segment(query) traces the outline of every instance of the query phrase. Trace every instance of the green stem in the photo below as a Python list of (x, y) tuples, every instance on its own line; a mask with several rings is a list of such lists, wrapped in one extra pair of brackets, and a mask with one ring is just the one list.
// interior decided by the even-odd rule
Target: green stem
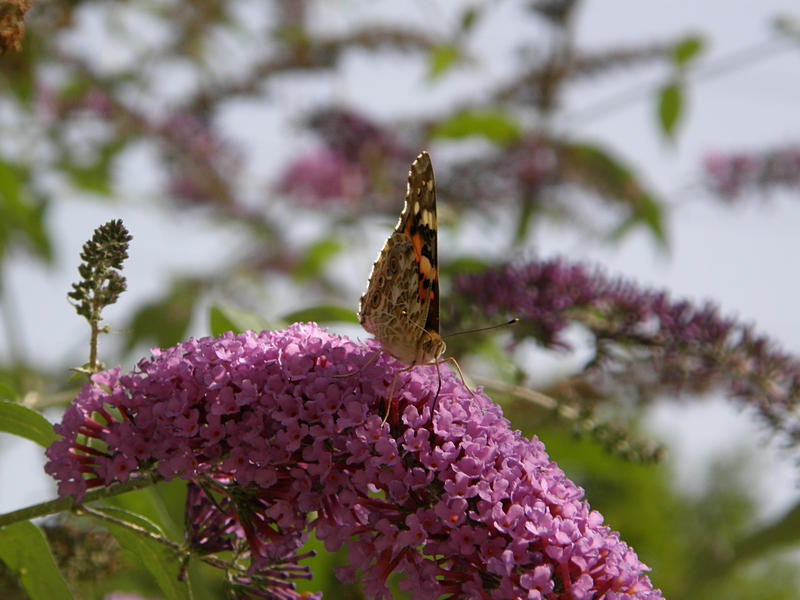
[(97, 299), (97, 290), (95, 290), (92, 302), (92, 317), (90, 321), (91, 333), (90, 346), (89, 369), (90, 373), (97, 373), (97, 355), (99, 332), (100, 310), (99, 303)]
[[(29, 520), (76, 509), (74, 497), (68, 497), (63, 499), (50, 501), (0, 515), (0, 527), (23, 521)], [(77, 506), (123, 494), (132, 491), (152, 486), (161, 479), (156, 474), (145, 474), (144, 476), (134, 479), (130, 479), (126, 482), (109, 487), (93, 490), (86, 493), (82, 502)]]

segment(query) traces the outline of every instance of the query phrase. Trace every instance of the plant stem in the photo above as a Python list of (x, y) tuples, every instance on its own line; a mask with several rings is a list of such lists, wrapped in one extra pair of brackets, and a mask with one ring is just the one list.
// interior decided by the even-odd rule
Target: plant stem
[[(75, 509), (74, 497), (69, 497), (58, 500), (54, 500), (17, 510), (0, 516), (0, 528), (15, 523)], [(152, 486), (161, 479), (157, 475), (148, 473), (141, 477), (134, 479), (129, 479), (126, 483), (117, 484), (107, 488), (101, 488), (87, 492), (82, 502), (77, 506), (123, 494), (132, 491)]]

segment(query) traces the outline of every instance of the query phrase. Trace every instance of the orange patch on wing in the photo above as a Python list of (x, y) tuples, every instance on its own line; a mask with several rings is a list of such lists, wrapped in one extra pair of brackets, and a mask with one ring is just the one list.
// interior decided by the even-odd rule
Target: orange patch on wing
[(421, 252), (423, 243), (421, 236), (418, 233), (413, 235), (409, 235), (414, 251), (416, 263), (419, 264), (421, 260), (422, 254)]

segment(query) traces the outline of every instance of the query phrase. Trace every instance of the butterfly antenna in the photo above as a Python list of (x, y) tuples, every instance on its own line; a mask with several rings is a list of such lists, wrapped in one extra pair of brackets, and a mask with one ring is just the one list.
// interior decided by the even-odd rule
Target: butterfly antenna
[(412, 320), (408, 317), (406, 309), (405, 311), (404, 309), (401, 313), (403, 317), (404, 317), (415, 327), (430, 337), (430, 333), (417, 323)]
[(492, 330), (511, 325), (515, 324), (519, 322), (519, 318), (514, 318), (505, 323), (495, 325), (478, 329), (468, 330), (442, 336), (444, 338), (442, 339), (467, 334), (480, 332)]

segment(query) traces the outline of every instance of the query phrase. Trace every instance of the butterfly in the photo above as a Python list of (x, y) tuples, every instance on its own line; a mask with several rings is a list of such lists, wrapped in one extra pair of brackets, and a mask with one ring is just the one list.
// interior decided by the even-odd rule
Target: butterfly
[[(430, 156), (425, 151), (414, 160), (409, 173), (405, 205), (396, 228), (386, 241), (373, 267), (366, 290), (359, 302), (359, 320), (365, 330), (374, 336), (386, 352), (410, 369), (418, 365), (438, 365), (446, 347), (439, 333), (438, 237), (435, 182)], [(397, 373), (391, 387), (389, 402), (390, 408), (397, 377)]]

